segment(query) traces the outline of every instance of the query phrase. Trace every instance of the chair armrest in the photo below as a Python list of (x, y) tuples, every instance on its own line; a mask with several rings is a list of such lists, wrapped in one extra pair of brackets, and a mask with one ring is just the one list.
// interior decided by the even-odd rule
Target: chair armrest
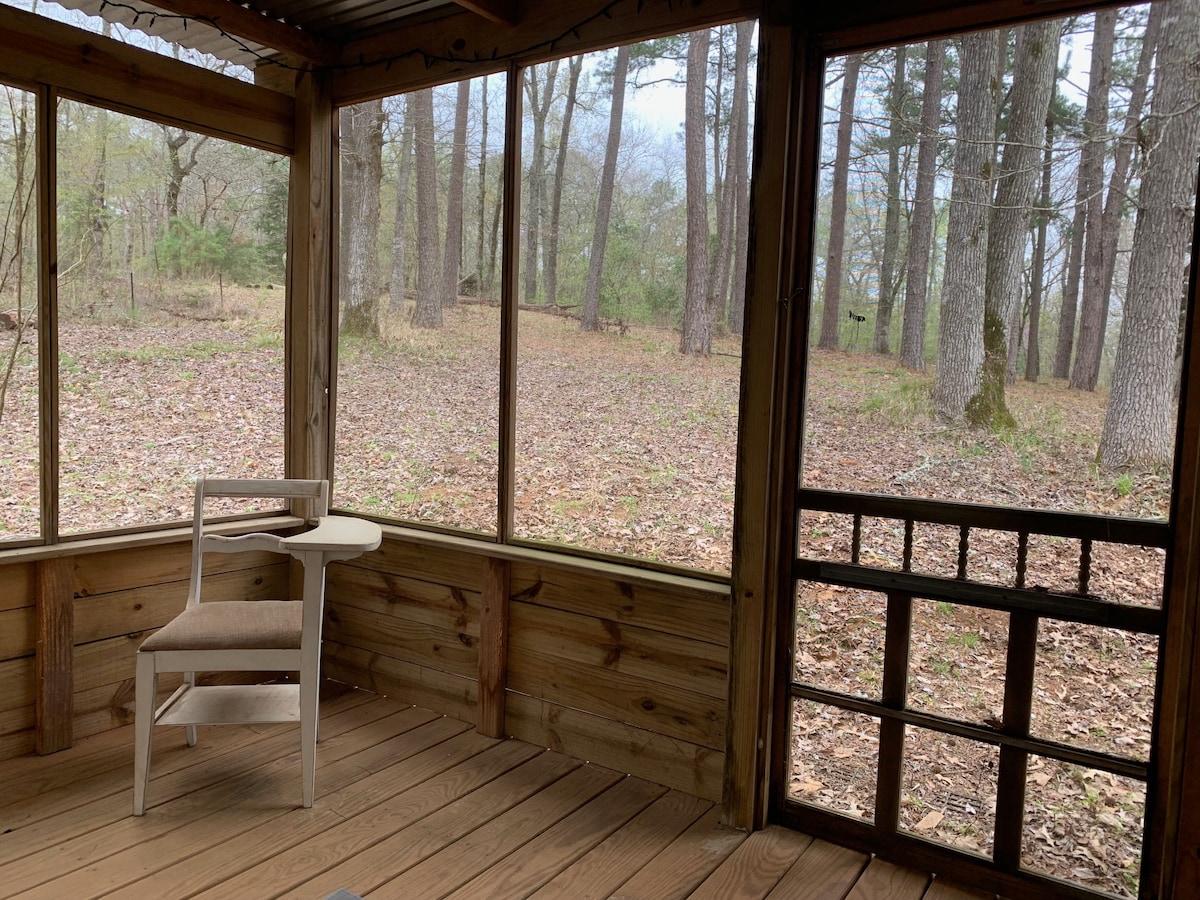
[(322, 516), (318, 521), (317, 527), (309, 531), (280, 539), (280, 549), (287, 551), (319, 551), (357, 554), (373, 550), (380, 546), (382, 535), (380, 526), (376, 523), (354, 517), (336, 516)]

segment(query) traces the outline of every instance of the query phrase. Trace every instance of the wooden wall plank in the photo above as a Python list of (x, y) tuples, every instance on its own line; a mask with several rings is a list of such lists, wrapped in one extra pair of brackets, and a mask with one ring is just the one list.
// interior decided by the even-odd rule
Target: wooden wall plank
[(611, 620), (517, 602), (512, 608), (511, 653), (535, 652), (558, 657), (584, 665), (615, 671), (650, 682), (671, 685), (722, 700), (726, 700), (728, 685), (728, 649), (719, 645), (617, 623)]
[(0, 661), (30, 655), (34, 652), (36, 637), (35, 609), (31, 606), (0, 612)]
[(27, 704), (0, 711), (0, 735), (7, 735), (22, 731), (28, 731), (32, 733), (36, 725), (36, 705), (32, 702)]
[(477, 706), (477, 683), (474, 678), (468, 678), (413, 664), (385, 655), (327, 640), (323, 644), (322, 672), (324, 677), (378, 693), (468, 722), (475, 721)]
[(506, 560), (488, 559), (484, 562), (486, 574), (481, 615), (478, 660), (479, 699), (477, 727), (481, 734), (497, 738), (505, 736), (505, 696), (507, 683), (510, 625), (510, 565)]
[(0, 761), (28, 755), (33, 752), (34, 740), (34, 733), (32, 726), (28, 729), (5, 735), (0, 735)]
[(0, 592), (0, 612), (34, 605), (34, 563), (18, 563), (16, 564), (0, 566), (0, 584), (4, 585), (4, 590)]
[(69, 567), (65, 558), (40, 560), (36, 566), (36, 585), (37, 591), (35, 677), (36, 701), (35, 748), (39, 755), (49, 754), (70, 746), (72, 742), (74, 606)]
[(478, 676), (478, 634), (470, 631), (459, 631), (335, 604), (328, 604), (324, 634), (326, 641), (332, 641), (387, 655), (413, 664), (432, 668), (473, 679)]
[(147, 630), (75, 646), (74, 653), (75, 689), (78, 692), (134, 678), (135, 655), (140, 642), (151, 633)]
[(661, 584), (606, 575), (583, 568), (578, 569), (516, 562), (512, 570), (512, 588), (514, 600), (609, 619), (620, 624), (627, 624), (704, 641), (722, 646), (728, 646), (730, 611), (728, 588), (716, 584), (710, 588), (673, 583), (665, 576)]
[[(190, 573), (191, 549), (189, 543), (174, 543), (69, 557), (74, 567), (73, 577), (77, 596), (84, 597), (171, 582), (184, 582), (184, 594)], [(228, 573), (278, 564), (285, 558), (278, 554), (263, 552), (205, 555), (204, 574)]]
[(705, 696), (666, 685), (650, 683), (614, 672), (580, 665), (558, 658), (527, 653), (510, 659), (509, 689), (518, 692), (676, 739), (723, 751), (725, 744), (725, 704)]
[(290, 153), (294, 145), (293, 102), (287, 95), (256, 86), (148, 51), (7, 6), (0, 9), (0, 70), (22, 80), (44, 83), (58, 88), (62, 94), (121, 111), (283, 153)]
[[(374, 570), (339, 566), (328, 571), (326, 595), (327, 601), (384, 614), (393, 614), (429, 624), (452, 626), (461, 630), (469, 630), (471, 622), (478, 623), (482, 604), (481, 592)], [(480, 558), (466, 560), (471, 566), (478, 567), (484, 563)]]
[(568, 708), (510, 691), (507, 700), (507, 726), (511, 736), (564, 753), (578, 759), (587, 760), (710, 800), (719, 801), (724, 757), (723, 753), (627, 725), (578, 710)]
[(448, 574), (453, 573), (454, 585), (463, 590), (482, 593), (484, 571), (479, 561), (484, 552), (468, 552), (455, 548), (397, 538), (386, 534), (380, 548), (346, 564), (346, 568), (367, 569), (440, 584), (446, 582)]
[[(187, 582), (171, 582), (77, 598), (75, 602), (75, 643), (84, 643), (160, 627), (184, 609), (188, 587)], [(206, 576), (202, 588), (202, 598), (207, 601), (246, 599), (251, 600), (283, 599), (287, 597), (289, 564), (280, 562), (273, 566)]]
[(34, 659), (29, 656), (0, 662), (0, 710), (32, 705), (35, 701), (34, 672)]

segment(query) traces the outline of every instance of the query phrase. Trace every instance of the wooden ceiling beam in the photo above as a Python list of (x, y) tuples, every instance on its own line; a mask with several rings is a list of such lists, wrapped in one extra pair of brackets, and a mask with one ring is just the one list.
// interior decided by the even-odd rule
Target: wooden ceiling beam
[(519, 18), (517, 12), (515, 0), (454, 0), (458, 5), (487, 19), (496, 23), (511, 26), (518, 24)]
[(152, 0), (153, 5), (168, 12), (191, 17), (210, 24), (229, 35), (242, 38), (278, 51), (293, 60), (319, 66), (330, 65), (338, 58), (338, 50), (334, 45), (300, 29), (249, 9), (229, 0)]
[(342, 48), (342, 65), (334, 69), (334, 102), (344, 104), (503, 70), (512, 61), (526, 65), (662, 35), (756, 17), (761, 9), (760, 0), (571, 0), (521, 0), (521, 27), (502, 29), (481, 27), (478, 15), (464, 10), (452, 15), (349, 42)]
[(61, 95), (126, 113), (278, 152), (291, 153), (294, 146), (295, 99), (280, 92), (253, 85), (99, 35), (90, 34), (63, 23), (0, 4), (0, 75), (25, 84), (47, 84), (57, 89)]

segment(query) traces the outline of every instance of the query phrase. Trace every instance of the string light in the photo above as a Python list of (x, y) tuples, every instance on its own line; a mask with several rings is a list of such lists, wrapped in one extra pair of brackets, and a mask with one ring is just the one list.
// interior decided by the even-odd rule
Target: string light
[[(179, 21), (186, 32), (189, 22), (198, 22), (212, 29), (260, 64), (270, 65), (293, 71), (307, 70), (309, 66), (293, 65), (248, 43), (241, 37), (228, 31), (210, 17), (198, 14), (186, 15), (156, 10), (152, 13), (119, 0), (101, 0), (100, 7), (101, 17), (106, 10), (119, 10), (133, 14), (131, 27), (136, 26), (143, 16), (151, 16), (151, 28), (161, 20)], [(577, 40), (581, 40), (581, 30), (602, 18), (612, 20), (614, 11), (630, 0), (612, 0), (590, 15), (568, 26), (558, 35), (513, 51), (502, 53), (494, 45), (489, 56), (481, 57), (478, 51), (474, 51), (475, 62), (484, 58), (497, 62), (515, 59), (542, 50), (554, 50), (565, 39), (572, 36)], [(444, 55), (432, 53), (422, 49), (413, 49), (367, 61), (362, 55), (356, 63), (342, 63), (324, 68), (339, 71), (357, 70), (382, 65), (388, 72), (394, 64), (417, 57), (422, 59), (427, 71), (438, 64), (455, 64), (469, 61), (468, 57), (449, 53)], [(636, 0), (636, 12), (641, 14), (647, 0)], [(675, 12), (675, 0), (666, 0), (668, 11)]]

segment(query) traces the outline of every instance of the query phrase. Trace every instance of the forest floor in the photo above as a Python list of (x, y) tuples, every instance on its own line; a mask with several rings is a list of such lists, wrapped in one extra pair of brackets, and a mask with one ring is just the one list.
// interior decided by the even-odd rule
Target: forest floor
[[(710, 360), (683, 360), (673, 350), (673, 332), (635, 328), (586, 337), (570, 318), (522, 314), (519, 352), (533, 364), (520, 385), (523, 408), (538, 411), (529, 453), (540, 453), (520, 504), (531, 536), (656, 558), (714, 569), (728, 568), (739, 370), (737, 341), (727, 338)], [(188, 506), (156, 484), (166, 470), (184, 479), (196, 472), (198, 458), (233, 471), (272, 474), (282, 463), (282, 342), (278, 328), (282, 290), (227, 288), (219, 309), (186, 298), (128, 321), (62, 322), (64, 458), (99, 461), (63, 480), (79, 510), (94, 508), (107, 480), (106, 465), (123, 467), (126, 491), (157, 521), (187, 518)], [(803, 479), (806, 486), (1152, 518), (1166, 516), (1171, 484), (1165, 472), (1101, 473), (1093, 465), (1106, 396), (1068, 391), (1062, 383), (1016, 384), (1008, 392), (1019, 429), (999, 436), (944, 426), (928, 413), (929, 376), (906, 373), (891, 359), (863, 352), (813, 354), (807, 398)], [(382, 353), (342, 352), (339, 434), (380, 435), (401, 422), (413, 458), (450, 452), (425, 468), (481, 479), (494, 498), (495, 436), (475, 434), (481, 452), (460, 449), (454, 429), (496, 414), (496, 311), (471, 305), (449, 312), (445, 332), (425, 337), (407, 330)], [(1039, 634), (1033, 727), (1035, 734), (1139, 760), (1148, 760), (1157, 657), (1156, 640), (1115, 631), (1043, 620)], [(1142, 783), (1035, 757), (1030, 762), (1023, 860), (1032, 868), (1121, 895), (1136, 896), (1145, 795)], [(1008, 615), (921, 600), (914, 602), (909, 704), (978, 724), (1002, 712)], [(990, 854), (998, 762), (996, 748), (910, 727), (906, 744), (901, 825), (918, 836)], [(883, 595), (805, 583), (798, 591), (797, 678), (814, 685), (875, 698), (880, 690), (884, 609)], [(800, 702), (794, 711), (790, 791), (795, 797), (856, 816), (873, 816), (878, 747), (876, 720)], [(0, 536), (36, 533), (36, 376), (28, 365), (16, 369), (3, 425), (14, 450), (0, 461)], [(1158, 550), (1109, 548), (1095, 556), (1092, 592), (1123, 603), (1159, 604), (1165, 556)], [(850, 539), (846, 517), (805, 513), (799, 541), (801, 555), (845, 559)], [(1031, 552), (1030, 583), (1071, 592), (1078, 572), (1078, 541)], [(1012, 535), (985, 532), (972, 539), (972, 577), (1012, 584)], [(596, 448), (619, 448), (651, 475), (622, 474), (620, 503), (612, 497)], [(441, 420), (437, 431), (408, 416), (415, 391), (464, 385), (463, 395), (422, 411)], [(879, 523), (864, 528), (863, 562), (894, 555), (895, 531)], [(917, 545), (932, 572), (956, 556), (957, 529)], [(348, 453), (339, 456), (339, 479), (369, 481), (377, 461), (365, 459), (360, 473)], [(199, 414), (205, 419), (202, 436), (180, 440), (170, 434), (174, 422)], [(473, 527), (494, 522), (494, 500), (463, 505)], [(619, 405), (604, 398), (616, 388), (596, 375), (621, 368)], [(234, 397), (237, 380), (250, 380), (254, 403)], [(554, 508), (557, 518), (543, 534), (540, 513)], [(577, 488), (578, 496), (565, 504), (560, 493)], [(584, 428), (561, 416), (587, 416)], [(439, 365), (444, 379), (424, 385)], [(688, 526), (704, 515), (712, 528)], [(0, 332), (0, 357), (10, 347)], [(79, 529), (104, 526), (79, 519)]]

